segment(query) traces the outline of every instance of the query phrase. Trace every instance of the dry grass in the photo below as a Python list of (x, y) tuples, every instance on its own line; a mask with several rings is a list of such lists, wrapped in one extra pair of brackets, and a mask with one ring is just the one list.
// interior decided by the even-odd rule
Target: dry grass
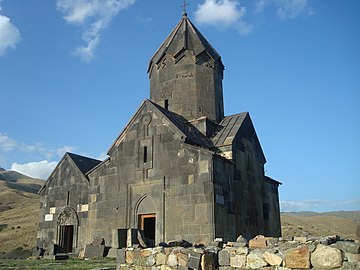
[(344, 218), (336, 216), (336, 212), (332, 212), (333, 216), (326, 216), (322, 215), (312, 216), (308, 216), (296, 217), (284, 214), (283, 213), (281, 217), (282, 229), (282, 233), (284, 237), (291, 236), (319, 236), (338, 235), (344, 239), (356, 239), (356, 230), (357, 226), (360, 226), (360, 223), (347, 218)]
[(0, 223), (3, 228), (0, 232), (0, 253), (7, 252), (18, 247), (22, 247), (25, 249), (30, 249), (35, 246), (36, 236), (36, 231), (38, 223), (39, 213), (39, 196), (35, 194), (11, 190), (2, 190), (0, 193), (0, 201), (2, 206), (11, 207), (12, 209), (0, 212)]

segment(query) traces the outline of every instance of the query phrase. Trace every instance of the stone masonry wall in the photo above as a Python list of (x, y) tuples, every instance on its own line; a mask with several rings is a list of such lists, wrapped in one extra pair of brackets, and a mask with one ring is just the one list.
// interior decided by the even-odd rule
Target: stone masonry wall
[(190, 269), (199, 270), (212, 270), (261, 269), (265, 270), (316, 269), (360, 269), (359, 241), (340, 240), (339, 236), (333, 236), (322, 238), (316, 238), (296, 237), (292, 239), (271, 238), (262, 236), (258, 236), (248, 242), (241, 235), (236, 242), (228, 242), (224, 245), (221, 239), (216, 239), (208, 247), (192, 245), (185, 241), (175, 241), (167, 243), (162, 243), (162, 246), (144, 249), (137, 247), (126, 248), (117, 250), (117, 270), (133, 270), (137, 269), (156, 270), (171, 270), (175, 269), (182, 270)]

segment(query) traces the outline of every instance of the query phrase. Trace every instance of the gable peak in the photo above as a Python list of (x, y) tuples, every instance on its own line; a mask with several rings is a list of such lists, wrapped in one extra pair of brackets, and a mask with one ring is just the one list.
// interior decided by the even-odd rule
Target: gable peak
[(221, 57), (218, 53), (206, 39), (190, 20), (187, 15), (185, 10), (180, 21), (161, 45), (152, 57), (150, 61), (148, 72), (149, 72), (153, 64), (159, 64), (165, 54), (170, 54), (174, 59), (182, 51), (187, 50), (192, 52), (195, 57), (197, 57), (204, 53), (205, 53), (214, 61), (220, 61), (221, 65), (223, 66), (221, 62)]

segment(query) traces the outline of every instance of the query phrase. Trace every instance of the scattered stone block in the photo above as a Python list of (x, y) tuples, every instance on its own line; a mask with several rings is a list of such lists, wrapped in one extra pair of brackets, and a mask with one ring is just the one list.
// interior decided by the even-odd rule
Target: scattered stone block
[[(356, 263), (360, 263), (360, 254), (347, 253), (346, 251), (345, 256), (348, 262), (352, 263)], [(359, 264), (359, 268), (360, 268), (360, 264)]]
[(266, 238), (267, 244), (267, 246), (277, 246), (279, 242), (279, 238), (268, 237)]
[(197, 270), (199, 268), (200, 264), (201, 254), (200, 254), (193, 252), (189, 254), (189, 260), (187, 264), (187, 267), (192, 269)]
[(149, 267), (155, 265), (156, 261), (154, 257), (155, 256), (149, 255), (151, 256), (147, 256), (146, 259), (145, 265)]
[(140, 250), (140, 256), (143, 257), (147, 257), (153, 254), (153, 252), (151, 248), (148, 248)]
[(124, 248), (120, 249), (117, 249), (117, 254), (116, 259), (117, 265), (124, 264), (126, 263), (126, 259), (125, 250)]
[(108, 257), (109, 258), (116, 258), (117, 256), (117, 250), (116, 248), (112, 248), (108, 249), (107, 255), (106, 253), (106, 249), (105, 247), (105, 252), (104, 256)]
[(360, 244), (359, 242), (343, 241), (338, 241), (337, 243), (336, 241), (335, 247), (345, 252), (353, 253), (354, 254), (358, 254), (360, 250)]
[(180, 252), (180, 253), (177, 254), (178, 260), (178, 265), (182, 267), (186, 267), (188, 262), (188, 254), (185, 254)]
[(241, 235), (237, 238), (236, 242), (239, 243), (244, 246), (244, 247), (248, 245), (248, 242), (246, 238), (245, 238)]
[(125, 255), (127, 265), (128, 264), (133, 264), (134, 262), (135, 254), (135, 250), (128, 250), (130, 249), (126, 250)]
[(229, 266), (221, 266), (220, 265), (219, 270), (233, 270), (233, 268)]
[(237, 268), (241, 268), (245, 267), (246, 263), (246, 255), (236, 255), (231, 257), (230, 258), (230, 266), (233, 267)]
[(236, 254), (241, 254), (239, 255), (244, 254), (242, 255), (247, 255), (249, 251), (247, 247), (240, 247), (236, 249)]
[(301, 242), (301, 243), (305, 243), (307, 241), (307, 237), (302, 236), (300, 237), (294, 237), (294, 241)]
[(226, 246), (229, 247), (245, 247), (246, 245), (246, 244), (239, 242), (227, 242)]
[(272, 266), (280, 266), (282, 264), (283, 260), (279, 255), (272, 253), (265, 251), (267, 252), (264, 252), (263, 256), (266, 262)]
[(267, 266), (268, 264), (262, 257), (261, 255), (254, 252), (251, 252), (246, 258), (246, 268), (255, 269), (261, 268)]
[(84, 253), (84, 257), (87, 258), (99, 258), (104, 257), (105, 247), (105, 245), (97, 245), (99, 246), (93, 245), (86, 245), (85, 248)]
[(155, 258), (156, 264), (157, 265), (161, 265), (166, 264), (168, 258), (167, 258), (168, 256), (166, 254), (162, 253), (157, 253)]
[(285, 262), (286, 267), (292, 268), (305, 269), (309, 269), (310, 267), (310, 255), (309, 248), (306, 246), (302, 246), (293, 249), (289, 249), (286, 253), (286, 257)]
[(249, 248), (253, 249), (260, 248), (265, 248), (267, 246), (266, 237), (263, 236), (263, 235), (259, 235), (249, 241)]
[(191, 243), (185, 240), (174, 240), (172, 241), (171, 241), (167, 243), (169, 247), (177, 247), (175, 246), (184, 247), (191, 247), (192, 245)]
[(330, 269), (340, 267), (342, 264), (342, 255), (340, 250), (339, 249), (319, 244), (311, 255), (311, 264), (315, 267), (322, 269)]
[(207, 254), (203, 254), (203, 256), (201, 258), (201, 263), (200, 261), (201, 269), (204, 270), (214, 270), (216, 269), (216, 265), (214, 253), (205, 253)]
[(167, 265), (161, 265), (160, 270), (173, 270), (173, 268)]
[(168, 256), (167, 264), (172, 267), (176, 267), (178, 264), (177, 255), (172, 253)]
[(335, 243), (340, 240), (340, 237), (337, 235), (331, 235), (333, 236), (328, 236), (321, 239), (320, 242), (321, 244), (326, 245), (330, 245)]
[(218, 252), (218, 262), (220, 266), (229, 266), (230, 264), (230, 252), (229, 254), (228, 250), (224, 249)]

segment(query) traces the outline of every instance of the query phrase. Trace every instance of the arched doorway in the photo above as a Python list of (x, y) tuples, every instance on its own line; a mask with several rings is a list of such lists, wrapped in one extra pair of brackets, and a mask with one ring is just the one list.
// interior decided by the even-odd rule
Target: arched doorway
[(137, 228), (142, 231), (149, 245), (154, 245), (157, 239), (157, 215), (158, 211), (156, 207), (152, 198), (144, 194), (138, 201), (136, 205), (135, 218), (137, 222)]
[(67, 206), (59, 215), (57, 222), (57, 243), (60, 248), (61, 252), (68, 253), (72, 253), (76, 247), (77, 240), (78, 222), (78, 218), (75, 210)]

